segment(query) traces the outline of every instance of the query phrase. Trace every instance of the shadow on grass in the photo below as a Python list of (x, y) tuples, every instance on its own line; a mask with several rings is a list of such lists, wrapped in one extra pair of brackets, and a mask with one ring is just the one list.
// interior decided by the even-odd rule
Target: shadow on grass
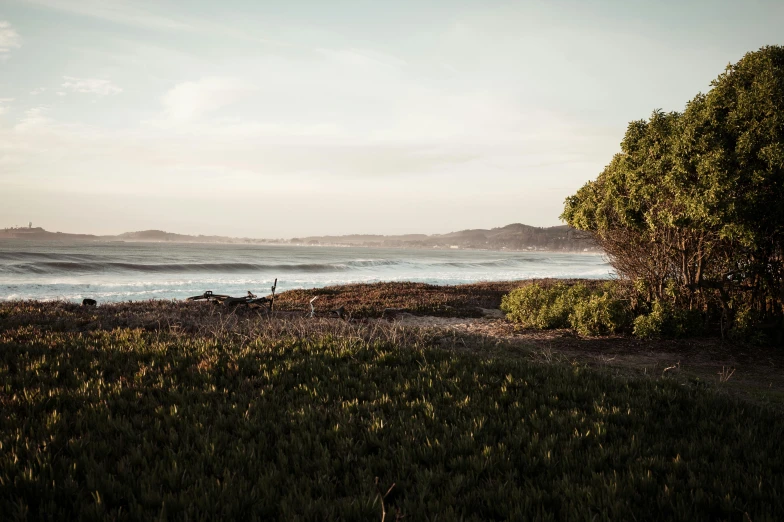
[(193, 518), (360, 520), (381, 518), (374, 480), (397, 485), (385, 502), (415, 520), (439, 518), (475, 520), (536, 519), (588, 519), (598, 514), (613, 519), (657, 520), (742, 519), (747, 512), (752, 520), (778, 519), (784, 512), (781, 498), (784, 420), (772, 410), (669, 381), (613, 377), (570, 364), (535, 364), (515, 358), (492, 358), (428, 347), (428, 337), (391, 338), (391, 332), (302, 330), (291, 324), (288, 330), (258, 338), (226, 334), (201, 337), (137, 330), (54, 332), (32, 327), (3, 332), (0, 348), (3, 401), (0, 510), (13, 518), (148, 518), (162, 515)]

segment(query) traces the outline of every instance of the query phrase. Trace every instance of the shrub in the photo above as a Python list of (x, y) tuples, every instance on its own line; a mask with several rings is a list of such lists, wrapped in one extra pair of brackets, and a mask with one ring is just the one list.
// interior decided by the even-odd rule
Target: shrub
[(525, 327), (540, 329), (566, 328), (570, 326), (569, 317), (573, 310), (575, 302), (590, 295), (590, 290), (582, 284), (577, 284), (570, 287), (561, 282), (549, 288), (534, 284), (516, 289), (502, 299), (501, 310), (505, 312), (509, 320), (519, 323)]
[(702, 333), (704, 329), (702, 315), (699, 311), (673, 307), (669, 302), (655, 300), (650, 313), (641, 315), (635, 318), (633, 332), (635, 336), (646, 339), (665, 338), (681, 338)]
[(633, 324), (633, 334), (637, 337), (645, 339), (656, 339), (661, 337), (665, 320), (665, 316), (659, 301), (656, 301), (651, 312), (647, 314), (640, 315), (635, 318)]
[(515, 290), (503, 298), (501, 308), (506, 313), (509, 320), (519, 323), (526, 327), (540, 329), (573, 328), (583, 335), (594, 335), (618, 332), (629, 323), (628, 305), (616, 297), (617, 287), (616, 283), (608, 283), (598, 290), (592, 290), (582, 284), (568, 285), (559, 283), (548, 288), (533, 284)]
[(545, 289), (536, 284), (532, 284), (515, 290), (502, 298), (501, 309), (507, 316), (510, 321), (519, 323), (526, 327), (539, 328), (551, 328), (555, 327), (549, 319), (544, 317), (541, 311), (551, 305), (550, 299), (551, 293)]
[(746, 303), (740, 303), (736, 309), (732, 323), (732, 329), (730, 332), (730, 337), (735, 340), (745, 342), (756, 345), (763, 345), (770, 342), (767, 334), (760, 329), (761, 318), (761, 314)]
[(569, 317), (570, 325), (581, 335), (601, 335), (618, 332), (629, 324), (630, 314), (625, 302), (613, 296), (611, 292), (604, 292), (598, 295), (592, 295), (576, 302), (573, 311)]

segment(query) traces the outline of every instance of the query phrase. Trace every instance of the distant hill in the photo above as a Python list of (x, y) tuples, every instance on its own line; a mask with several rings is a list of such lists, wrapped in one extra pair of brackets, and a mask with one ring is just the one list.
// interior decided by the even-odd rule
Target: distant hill
[(72, 234), (57, 232), (53, 232), (47, 231), (40, 227), (20, 228), (14, 228), (0, 229), (0, 239), (17, 239), (40, 240), (82, 240), (93, 241), (98, 240), (102, 237), (88, 234)]
[(534, 227), (517, 223), (498, 228), (488, 229), (472, 229), (443, 234), (430, 235), (418, 234), (385, 236), (379, 235), (315, 236), (291, 239), (290, 243), (312, 245), (336, 245), (397, 248), (405, 247), (412, 248), (450, 248), (504, 250), (596, 251), (598, 247), (585, 234), (565, 225), (550, 227)]
[(471, 229), (443, 234), (427, 235), (423, 234), (383, 235), (312, 236), (287, 240), (271, 239), (236, 238), (221, 236), (187, 235), (155, 230), (128, 232), (114, 236), (100, 236), (85, 234), (73, 234), (47, 231), (41, 228), (18, 228), (0, 229), (0, 239), (18, 239), (41, 240), (157, 242), (204, 243), (284, 244), (402, 248), (478, 249), (501, 250), (598, 251), (598, 247), (584, 234), (567, 226), (535, 227), (517, 223), (494, 229)]
[(265, 239), (235, 238), (220, 236), (190, 235), (180, 234), (156, 230), (149, 230), (123, 233), (118, 235), (105, 235), (75, 234), (59, 232), (51, 232), (39, 227), (33, 228), (17, 228), (0, 229), (0, 239), (54, 240), (65, 241), (89, 241), (108, 242), (112, 241), (143, 242), (170, 242), (193, 243), (280, 243), (286, 241), (278, 239), (269, 240)]
[(129, 241), (152, 242), (172, 242), (205, 243), (220, 243), (271, 242), (275, 242), (280, 240), (272, 240), (241, 238), (234, 238), (221, 236), (187, 235), (168, 232), (157, 230), (145, 230), (147, 231), (128, 232), (115, 236), (103, 236), (110, 237), (114, 240)]

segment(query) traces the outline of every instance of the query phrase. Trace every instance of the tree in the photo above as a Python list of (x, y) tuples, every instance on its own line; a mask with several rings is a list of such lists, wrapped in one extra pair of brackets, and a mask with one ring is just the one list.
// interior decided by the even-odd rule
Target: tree
[(690, 100), (682, 114), (654, 111), (649, 120), (630, 122), (619, 152), (596, 180), (588, 183), (567, 200), (562, 218), (573, 227), (589, 232), (608, 254), (619, 275), (634, 282), (642, 298), (650, 302), (663, 299), (681, 307), (718, 313), (731, 322), (741, 310), (761, 322), (782, 326), (784, 295), (784, 134), (784, 47), (770, 46), (748, 54), (713, 81), (711, 90)]

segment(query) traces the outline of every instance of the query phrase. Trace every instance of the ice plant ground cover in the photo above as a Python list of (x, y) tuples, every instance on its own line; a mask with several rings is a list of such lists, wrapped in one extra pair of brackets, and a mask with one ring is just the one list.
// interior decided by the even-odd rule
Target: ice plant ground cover
[(459, 341), (445, 347), (428, 331), (375, 320), (354, 322), (320, 319), (268, 319), (257, 313), (225, 313), (224, 308), (194, 303), (140, 303), (86, 309), (69, 304), (17, 302), (0, 304), (0, 516), (3, 520), (185, 518), (190, 519), (380, 520), (380, 494), (395, 484), (384, 502), (390, 520), (398, 511), (410, 520), (538, 520), (776, 520), (784, 517), (784, 448), (784, 417), (778, 407), (752, 402), (667, 378), (620, 376), (568, 362), (541, 363), (463, 348)]

